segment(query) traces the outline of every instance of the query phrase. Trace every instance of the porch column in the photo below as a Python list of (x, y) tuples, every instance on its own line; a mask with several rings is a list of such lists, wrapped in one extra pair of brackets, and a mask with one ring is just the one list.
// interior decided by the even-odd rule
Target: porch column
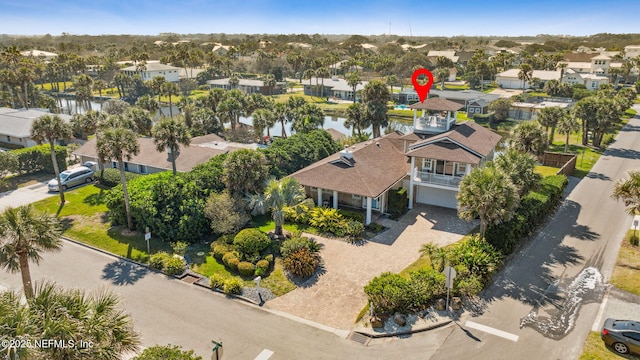
[(321, 206), (323, 205), (322, 198), (322, 189), (320, 188), (318, 188), (318, 195), (317, 202), (317, 206)]
[(372, 213), (372, 198), (370, 197), (366, 197), (366, 214), (365, 225), (369, 225), (371, 223)]
[(338, 191), (333, 190), (333, 207), (334, 209), (338, 209)]
[(383, 214), (385, 211), (385, 205), (387, 196), (387, 192), (385, 192), (379, 196), (379, 210), (380, 214)]
[(415, 157), (411, 157), (411, 164), (409, 176), (410, 176), (409, 196), (409, 200), (408, 209), (412, 209), (413, 205), (413, 201), (414, 193), (413, 195), (414, 189), (414, 173), (415, 161)]

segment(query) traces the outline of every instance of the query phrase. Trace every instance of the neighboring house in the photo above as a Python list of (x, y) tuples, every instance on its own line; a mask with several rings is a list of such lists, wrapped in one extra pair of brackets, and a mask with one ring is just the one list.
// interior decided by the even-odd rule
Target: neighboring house
[(558, 107), (563, 108), (570, 109), (573, 103), (569, 102), (561, 102), (543, 101), (545, 102), (535, 103), (515, 102), (511, 104), (508, 115), (508, 118), (516, 120), (535, 120), (538, 112), (543, 108), (554, 107)]
[(211, 89), (218, 88), (228, 90), (235, 89), (239, 89), (243, 91), (248, 94), (259, 93), (265, 95), (280, 94), (285, 92), (287, 90), (280, 84), (276, 84), (276, 86), (266, 86), (262, 80), (250, 79), (238, 79), (239, 83), (233, 88), (229, 82), (229, 78), (223, 78), (221, 79), (210, 80), (206, 81)]
[(570, 84), (571, 85), (581, 84), (585, 86), (588, 90), (596, 90), (603, 84), (608, 84), (610, 81), (608, 77), (604, 75), (600, 74), (590, 73), (581, 73), (571, 69), (565, 71), (561, 82)]
[(625, 46), (624, 51), (625, 54), (624, 58), (627, 59), (631, 59), (640, 56), (640, 45), (627, 45), (629, 46)]
[(492, 159), (495, 149), (501, 137), (490, 130), (482, 127), (473, 122), (456, 123), (456, 113), (463, 105), (439, 98), (431, 98), (422, 103), (417, 103), (411, 106), (414, 111), (414, 132), (406, 135), (396, 132), (356, 144), (300, 170), (292, 175), (305, 189), (306, 194), (315, 200), (317, 204), (336, 208), (340, 206), (365, 209), (365, 224), (372, 222), (372, 212), (386, 213), (388, 206), (388, 191), (402, 187), (409, 188), (409, 209), (417, 202), (452, 208), (458, 207), (456, 198), (461, 178), (470, 172), (472, 168)]
[(134, 66), (127, 67), (120, 70), (124, 73), (129, 76), (140, 75), (143, 81), (148, 81), (152, 79), (157, 76), (163, 76), (167, 82), (178, 82), (181, 68), (176, 67), (153, 62), (149, 62), (142, 67)]
[[(430, 91), (430, 95), (446, 99), (460, 104), (464, 106), (463, 109), (466, 109), (467, 113), (471, 116), (475, 113), (486, 113), (488, 110), (488, 105), (494, 101), (500, 98), (500, 95), (494, 94), (486, 94), (482, 92), (474, 90), (451, 91), (449, 90), (434, 90), (436, 89)], [(472, 104), (471, 108), (468, 107)]]
[[(354, 98), (353, 88), (347, 83), (347, 81), (336, 76), (329, 78), (313, 78), (303, 81), (302, 83), (304, 87), (304, 94), (309, 95), (325, 97), (333, 97), (344, 100), (353, 100)], [(356, 86), (356, 92), (362, 90), (368, 83), (368, 81), (363, 81)], [(316, 86), (316, 79), (317, 81), (317, 89)]]
[[(34, 121), (39, 117), (45, 115), (53, 115), (48, 110), (40, 109), (22, 109), (0, 108), (0, 142), (21, 147), (30, 147), (38, 144), (30, 138), (31, 128)], [(71, 116), (63, 114), (57, 114), (66, 122), (70, 122)]]
[(430, 50), (427, 55), (427, 58), (435, 65), (436, 58), (440, 56), (441, 56), (445, 57), (449, 59), (455, 64), (458, 62), (459, 58), (456, 54), (456, 51), (452, 50), (440, 51), (434, 50)]
[[(257, 144), (243, 144), (228, 142), (214, 134), (211, 134), (193, 138), (190, 146), (185, 147), (181, 145), (178, 156), (176, 159), (176, 167), (178, 172), (186, 172), (192, 170), (195, 166), (206, 162), (213, 157), (218, 155), (235, 151), (244, 148), (257, 148)], [(124, 170), (130, 172), (142, 174), (150, 174), (165, 171), (172, 170), (172, 165), (169, 159), (169, 155), (166, 151), (162, 152), (157, 151), (156, 146), (151, 137), (138, 137), (139, 154), (124, 162)], [(96, 146), (97, 141), (95, 137), (75, 150), (73, 154), (79, 157), (82, 164), (87, 161), (99, 162), (99, 159)], [(105, 168), (118, 168), (117, 162), (107, 159), (103, 164)]]
[(212, 52), (215, 54), (220, 55), (224, 55), (228, 53), (231, 47), (232, 46), (227, 45), (223, 45), (219, 43), (215, 43), (213, 49), (212, 47)]
[[(523, 85), (523, 81), (518, 78), (518, 75), (520, 71), (519, 69), (510, 69), (496, 75), (496, 82), (501, 88), (510, 89), (527, 89), (533, 87), (528, 81), (524, 83), (524, 88)], [(533, 70), (531, 79), (536, 78), (541, 80), (541, 86), (543, 86), (546, 81), (553, 80), (560, 80), (560, 70), (551, 71), (545, 70)]]
[(329, 128), (325, 129), (331, 136), (334, 141), (338, 143), (343, 140), (347, 138), (347, 136), (339, 131), (333, 128)]

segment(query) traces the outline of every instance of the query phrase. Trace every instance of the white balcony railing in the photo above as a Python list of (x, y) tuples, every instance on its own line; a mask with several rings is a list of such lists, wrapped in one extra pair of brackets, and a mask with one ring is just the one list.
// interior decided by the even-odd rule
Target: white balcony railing
[(426, 116), (424, 117), (420, 117), (415, 120), (415, 130), (431, 131), (435, 131), (442, 132), (449, 130), (449, 126), (447, 118), (436, 116)]
[(461, 180), (463, 176), (457, 176), (438, 174), (427, 172), (420, 171), (416, 171), (416, 178), (419, 183), (425, 183), (443, 186), (455, 188), (458, 188)]

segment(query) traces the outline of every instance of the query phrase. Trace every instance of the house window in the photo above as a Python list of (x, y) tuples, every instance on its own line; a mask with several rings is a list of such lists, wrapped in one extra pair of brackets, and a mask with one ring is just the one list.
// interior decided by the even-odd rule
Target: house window
[(422, 162), (422, 171), (426, 171), (431, 172), (432, 170), (432, 163), (433, 165), (432, 159), (423, 159)]
[(457, 163), (457, 168), (456, 175), (465, 175), (467, 171), (468, 165), (468, 164), (459, 163), (458, 165)]
[(360, 195), (352, 194), (352, 199), (354, 199), (358, 200), (362, 198)]
[(112, 162), (112, 167), (114, 168), (118, 168), (118, 166), (117, 162)]
[(9, 136), (7, 136), (7, 142), (11, 142), (11, 137)]
[(318, 190), (318, 188), (316, 187), (310, 187), (310, 191), (315, 192), (319, 191)]
[(147, 166), (143, 165), (138, 165), (139, 169), (139, 173), (143, 174), (147, 174), (148, 170), (147, 171)]
[(127, 162), (125, 162), (124, 165), (124, 169), (125, 171), (129, 171), (129, 167)]

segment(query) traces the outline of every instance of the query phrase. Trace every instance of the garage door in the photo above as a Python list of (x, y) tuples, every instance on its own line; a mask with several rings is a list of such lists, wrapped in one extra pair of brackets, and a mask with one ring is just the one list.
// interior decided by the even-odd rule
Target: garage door
[(522, 87), (522, 82), (521, 80), (513, 79), (501, 79), (497, 81), (499, 85), (503, 88), (512, 89), (521, 89)]
[(426, 204), (439, 206), (449, 208), (457, 208), (457, 192), (438, 188), (435, 188), (419, 186), (417, 188), (417, 193), (416, 202)]

